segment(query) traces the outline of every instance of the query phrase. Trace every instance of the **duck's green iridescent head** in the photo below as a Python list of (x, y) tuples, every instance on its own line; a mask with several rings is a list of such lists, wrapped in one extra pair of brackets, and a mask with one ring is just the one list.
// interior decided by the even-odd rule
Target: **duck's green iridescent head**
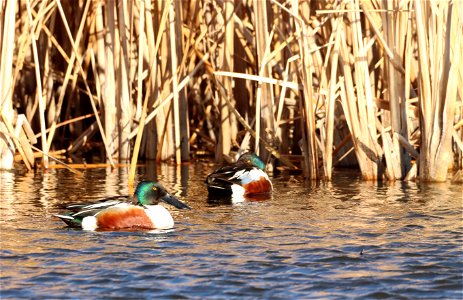
[(256, 167), (264, 171), (265, 169), (265, 163), (261, 160), (259, 156), (254, 153), (248, 152), (240, 156), (240, 157), (237, 162), (241, 162), (247, 164), (247, 165)]
[(142, 205), (157, 205), (162, 201), (175, 207), (181, 209), (190, 209), (190, 207), (175, 197), (169, 194), (164, 187), (160, 184), (156, 182), (150, 181), (143, 181), (138, 184), (134, 194), (137, 204)]

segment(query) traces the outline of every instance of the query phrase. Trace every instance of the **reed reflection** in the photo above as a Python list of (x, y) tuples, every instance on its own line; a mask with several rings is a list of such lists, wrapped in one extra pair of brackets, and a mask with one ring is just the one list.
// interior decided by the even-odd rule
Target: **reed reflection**
[(1, 194), (0, 201), (0, 225), (7, 224), (10, 220), (14, 219), (16, 212), (14, 208), (13, 209), (13, 204), (15, 200), (15, 176), (16, 178), (15, 172), (11, 171), (0, 171), (0, 196)]

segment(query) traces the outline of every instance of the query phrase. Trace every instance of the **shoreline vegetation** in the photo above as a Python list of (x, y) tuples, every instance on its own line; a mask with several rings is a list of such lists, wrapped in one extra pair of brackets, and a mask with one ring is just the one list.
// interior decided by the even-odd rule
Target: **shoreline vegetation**
[(463, 1), (371, 1), (349, 0), (332, 1), (222, 0), (109, 1), (9, 0), (0, 2), (0, 169), (10, 169), (20, 163), (30, 170), (38, 165), (45, 168), (57, 163), (75, 164), (92, 163), (113, 166), (129, 163), (132, 184), (136, 165), (145, 160), (167, 161), (180, 163), (207, 156), (219, 161), (232, 161), (237, 152), (249, 149), (282, 170), (300, 170), (305, 178), (331, 180), (335, 166), (357, 167), (365, 180), (403, 180), (444, 181), (450, 178), (461, 181), (463, 171), (463, 37)]

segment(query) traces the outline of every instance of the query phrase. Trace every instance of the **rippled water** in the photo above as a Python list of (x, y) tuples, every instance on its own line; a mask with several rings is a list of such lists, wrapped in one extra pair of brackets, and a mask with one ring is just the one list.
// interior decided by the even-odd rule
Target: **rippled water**
[(177, 225), (172, 230), (157, 232), (87, 232), (68, 228), (51, 214), (63, 212), (62, 205), (127, 193), (127, 170), (87, 170), (81, 178), (63, 170), (51, 170), (45, 173), (0, 172), (1, 185), (1, 282), (0, 298), (156, 298), (261, 298), (265, 299), (336, 298), (432, 298), (461, 299), (463, 295), (463, 259), (462, 186), (457, 184), (379, 183), (363, 182), (353, 173), (337, 173), (332, 183), (306, 183), (297, 176), (272, 177), (275, 190), (272, 198), (266, 201), (248, 202), (233, 205), (208, 202), (204, 179), (213, 166), (201, 163), (179, 167), (165, 165), (139, 170), (139, 178), (158, 179), (169, 190), (193, 207), (192, 211), (177, 211), (173, 213)]

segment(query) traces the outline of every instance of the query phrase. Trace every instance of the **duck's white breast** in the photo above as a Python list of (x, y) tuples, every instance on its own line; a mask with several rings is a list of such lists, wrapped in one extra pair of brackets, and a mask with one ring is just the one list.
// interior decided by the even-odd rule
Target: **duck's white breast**
[(147, 215), (151, 220), (155, 228), (160, 229), (165, 229), (172, 228), (174, 225), (174, 221), (171, 215), (167, 209), (160, 205), (150, 205), (145, 207), (147, 208), (145, 211)]

